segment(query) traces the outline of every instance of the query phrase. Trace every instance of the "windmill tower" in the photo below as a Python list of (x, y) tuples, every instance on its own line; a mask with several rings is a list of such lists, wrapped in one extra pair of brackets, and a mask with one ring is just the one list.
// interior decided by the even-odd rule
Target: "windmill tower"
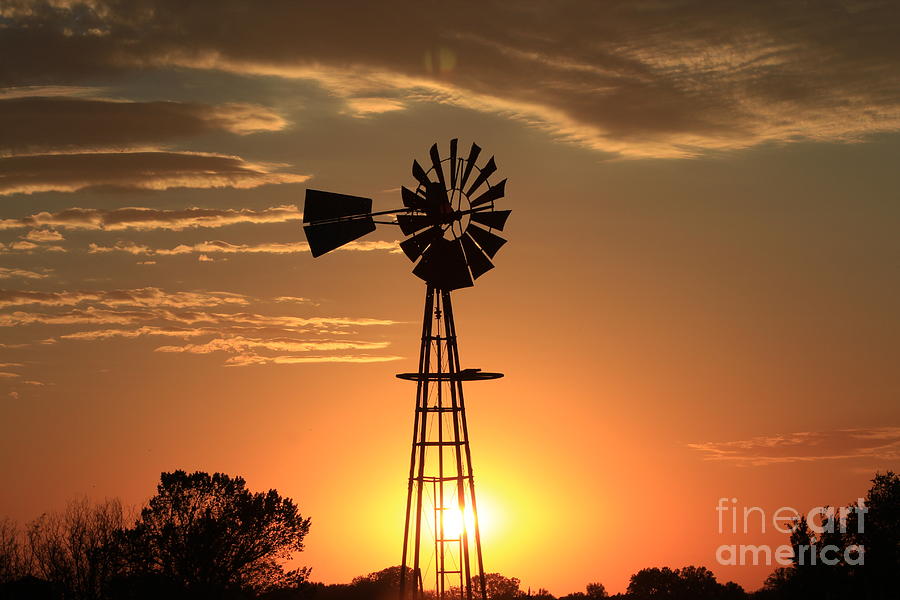
[(415, 160), (411, 172), (417, 183), (415, 189), (401, 188), (403, 208), (372, 212), (372, 199), (307, 189), (304, 210), (304, 229), (314, 258), (374, 231), (377, 223), (396, 225), (408, 237), (399, 245), (408, 258), (416, 264), (412, 272), (426, 283), (421, 341), (417, 371), (396, 376), (416, 383), (416, 402), (410, 458), (399, 598), (419, 600), (432, 585), (436, 598), (486, 599), (484, 572), (472, 460), (463, 390), (463, 382), (498, 379), (502, 374), (461, 367), (451, 296), (451, 291), (475, 285), (473, 281), (494, 267), (491, 260), (506, 241), (492, 231), (503, 229), (510, 210), (495, 210), (494, 202), (504, 196), (506, 179), (490, 184), (497, 167), (492, 156), (481, 168), (476, 164), (482, 148), (473, 143), (466, 159), (458, 155), (456, 138), (449, 144), (449, 156), (442, 159), (436, 143), (430, 149), (431, 168), (426, 170)]

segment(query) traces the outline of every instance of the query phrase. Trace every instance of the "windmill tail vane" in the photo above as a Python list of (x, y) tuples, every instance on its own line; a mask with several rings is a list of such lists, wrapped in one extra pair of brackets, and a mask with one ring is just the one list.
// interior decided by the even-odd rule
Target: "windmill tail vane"
[(486, 600), (485, 577), (463, 382), (499, 379), (503, 374), (461, 367), (451, 290), (473, 286), (476, 279), (495, 267), (492, 260), (507, 240), (493, 232), (503, 230), (511, 210), (496, 210), (494, 203), (504, 197), (506, 180), (490, 183), (497, 169), (493, 156), (480, 167), (477, 163), (482, 148), (473, 143), (466, 157), (459, 155), (457, 139), (450, 140), (448, 158), (441, 158), (437, 143), (429, 149), (430, 168), (426, 170), (417, 160), (411, 165), (415, 187), (401, 187), (402, 208), (373, 212), (371, 198), (307, 189), (303, 216), (304, 230), (314, 258), (360, 238), (375, 230), (378, 224), (398, 226), (406, 238), (399, 246), (415, 266), (412, 273), (427, 283), (417, 372), (397, 374), (398, 378), (416, 383), (416, 401), (410, 457), (399, 593), (400, 600), (422, 600), (431, 586), (437, 599)]

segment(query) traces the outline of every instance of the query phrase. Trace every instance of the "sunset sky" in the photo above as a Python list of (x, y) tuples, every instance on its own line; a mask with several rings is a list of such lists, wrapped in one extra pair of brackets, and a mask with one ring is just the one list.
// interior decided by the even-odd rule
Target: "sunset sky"
[(467, 386), (468, 414), (479, 502), (485, 512), (484, 567), (564, 595), (599, 580), (615, 593), (642, 567), (702, 565), (753, 590), (775, 566), (718, 566), (715, 549), (724, 543), (784, 543), (783, 534), (719, 535), (715, 507), (720, 496), (772, 510), (854, 502), (876, 471), (900, 466), (900, 4), (879, 1), (761, 2), (650, 1), (326, 2), (223, 0), (0, 0), (0, 514), (24, 523), (75, 498), (119, 497), (135, 506), (152, 496), (160, 472), (180, 469), (241, 474), (253, 491), (274, 488), (295, 499), (313, 526), (299, 563), (313, 567), (313, 579), (333, 583), (399, 563), (415, 386), (392, 375), (415, 369), (424, 287), (397, 246), (400, 231), (386, 226), (351, 247), (313, 260), (300, 227), (305, 187), (371, 197), (377, 210), (400, 207), (399, 187), (413, 185), (411, 162), (427, 160), (431, 143), (480, 144), (509, 181), (499, 207), (513, 209), (495, 269), (453, 296), (463, 366), (505, 372), (506, 378)]

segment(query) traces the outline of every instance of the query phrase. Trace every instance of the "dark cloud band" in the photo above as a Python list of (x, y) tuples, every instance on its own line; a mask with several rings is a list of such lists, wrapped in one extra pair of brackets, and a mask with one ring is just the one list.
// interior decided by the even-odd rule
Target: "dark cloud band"
[(68, 81), (139, 67), (183, 67), (311, 79), (332, 91), (352, 114), (402, 109), (408, 101), (441, 102), (513, 117), (590, 148), (635, 156), (689, 156), (705, 150), (742, 148), (772, 140), (854, 140), (871, 133), (900, 130), (900, 4), (884, 1), (827, 0), (819, 3), (678, 1), (511, 3), (498, 0), (462, 5), (453, 11), (436, 11), (426, 2), (356, 3), (352, 12), (339, 3), (319, 4), (312, 11), (303, 3), (283, 1), (258, 5), (247, 0), (180, 2), (94, 0), (66, 8), (11, 1), (3, 11), (8, 24), (0, 41), (0, 54), (21, 57), (0, 66), (0, 82), (13, 85)]

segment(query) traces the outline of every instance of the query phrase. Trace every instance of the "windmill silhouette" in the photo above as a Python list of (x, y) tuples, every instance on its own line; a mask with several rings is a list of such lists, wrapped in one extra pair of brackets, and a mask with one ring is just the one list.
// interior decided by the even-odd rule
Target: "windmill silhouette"
[[(487, 600), (472, 460), (463, 391), (463, 382), (502, 378), (502, 374), (461, 368), (451, 297), (452, 290), (473, 286), (475, 280), (494, 267), (491, 260), (506, 240), (493, 232), (503, 229), (511, 210), (495, 210), (495, 201), (504, 198), (506, 179), (491, 185), (490, 179), (497, 169), (493, 156), (480, 168), (477, 163), (482, 148), (473, 143), (467, 157), (458, 156), (458, 140), (452, 139), (447, 159), (441, 157), (436, 143), (430, 149), (431, 168), (426, 170), (414, 159), (411, 172), (417, 183), (416, 189), (401, 188), (403, 208), (372, 212), (372, 199), (307, 189), (304, 210), (304, 230), (314, 258), (374, 231), (377, 223), (396, 225), (408, 237), (399, 245), (408, 258), (416, 264), (412, 272), (426, 283), (422, 333), (417, 372), (397, 374), (399, 378), (415, 382), (417, 388), (400, 579), (400, 599), (424, 597), (426, 581), (434, 577), (435, 595), (440, 599), (455, 597), (470, 600), (475, 596)], [(393, 215), (394, 221), (375, 220)]]

